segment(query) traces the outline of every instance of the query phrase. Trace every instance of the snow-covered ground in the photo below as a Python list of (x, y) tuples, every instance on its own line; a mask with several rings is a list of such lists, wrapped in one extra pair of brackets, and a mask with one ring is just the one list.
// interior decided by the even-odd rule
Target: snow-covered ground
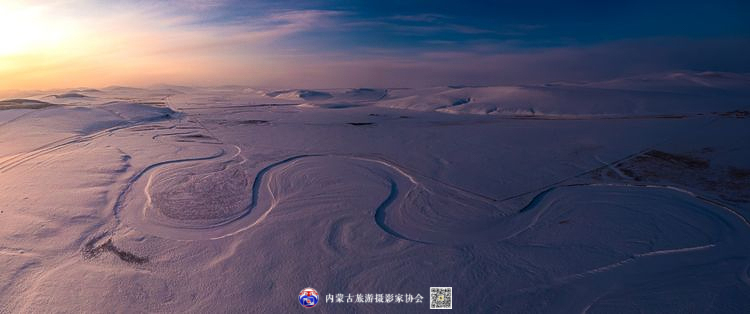
[[(538, 313), (702, 312), (747, 313), (750, 301), (750, 78), (724, 73), (670, 73), (600, 82), (564, 82), (535, 86), (441, 87), (418, 89), (259, 89), (235, 86), (208, 88), (164, 86), (142, 89), (123, 87), (51, 91), (0, 102), (0, 313), (61, 312), (244, 312), (269, 313), (303, 311), (296, 298), (300, 290), (310, 286), (322, 294), (419, 294), (429, 299), (429, 287), (453, 287), (453, 308), (461, 312)], [(326, 304), (322, 299), (315, 312), (429, 312), (429, 301), (419, 304)]]

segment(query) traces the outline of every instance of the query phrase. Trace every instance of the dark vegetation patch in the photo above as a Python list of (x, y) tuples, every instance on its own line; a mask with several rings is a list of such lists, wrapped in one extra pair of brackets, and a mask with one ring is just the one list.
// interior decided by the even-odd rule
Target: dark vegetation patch
[(105, 242), (95, 247), (97, 241), (103, 237), (99, 237), (95, 238), (86, 243), (83, 249), (82, 254), (85, 259), (92, 259), (98, 257), (104, 252), (108, 252), (112, 253), (127, 263), (136, 264), (144, 264), (148, 262), (148, 257), (142, 257), (121, 249), (114, 245), (112, 239), (109, 239)]
[[(750, 178), (750, 169), (745, 169), (734, 167), (729, 167), (729, 176), (735, 179), (746, 179)], [(750, 186), (747, 187), (750, 188)]]
[(674, 154), (656, 150), (650, 150), (642, 155), (634, 158), (633, 161), (637, 163), (640, 162), (647, 162), (652, 159), (656, 159), (660, 161), (669, 163), (678, 167), (684, 167), (690, 169), (707, 169), (710, 165), (709, 161), (686, 155)]
[(19, 109), (39, 109), (57, 105), (50, 103), (42, 101), (26, 99), (9, 99), (0, 101), (0, 110)]
[(459, 99), (455, 101), (450, 105), (452, 106), (459, 106), (471, 102), (471, 98), (467, 98), (463, 99)]
[(254, 119), (248, 119), (244, 120), (212, 120), (210, 121), (218, 124), (227, 126), (246, 125), (262, 125), (270, 123), (270, 121), (268, 120)]
[(375, 125), (375, 123), (369, 122), (351, 122), (347, 123), (347, 124), (355, 126), (364, 126)]
[(181, 138), (192, 139), (213, 139), (212, 137), (201, 134), (192, 134), (188, 135), (182, 135), (178, 136)]
[(726, 117), (730, 117), (743, 119), (749, 116), (750, 114), (750, 112), (748, 111), (740, 110), (737, 110), (733, 111), (721, 113), (719, 115)]
[(254, 125), (261, 124), (265, 124), (269, 122), (268, 120), (250, 119), (246, 120), (242, 120), (235, 122), (238, 124), (243, 124), (248, 125), (246, 124)]
[(346, 109), (348, 108), (359, 107), (360, 105), (348, 103), (330, 103), (326, 104), (321, 104), (317, 105), (318, 107), (328, 109)]
[(192, 142), (211, 143), (218, 142), (218, 140), (214, 137), (202, 134), (190, 134), (186, 135), (179, 135), (175, 136), (177, 137), (176, 141), (179, 142)]
[[(630, 180), (643, 183), (651, 183), (683, 186), (692, 189), (715, 193), (725, 200), (737, 202), (750, 202), (750, 169), (733, 166), (712, 165), (710, 161), (699, 156), (714, 151), (708, 147), (693, 153), (673, 153), (656, 150), (650, 150), (638, 156), (615, 165), (616, 169)], [(611, 169), (604, 167), (593, 173), (594, 179), (601, 179), (605, 177), (616, 178), (617, 174)]]
[(357, 89), (353, 89), (346, 92), (348, 94), (354, 94), (364, 92), (375, 92), (376, 90), (372, 88), (355, 88)]

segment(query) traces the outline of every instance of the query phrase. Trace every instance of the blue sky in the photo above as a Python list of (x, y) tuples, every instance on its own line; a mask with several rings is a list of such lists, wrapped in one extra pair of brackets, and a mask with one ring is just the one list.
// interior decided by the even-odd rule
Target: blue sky
[[(514, 1), (245, 1), (224, 0), (204, 1), (96, 1), (88, 0), (10, 1), (4, 8), (7, 16), (30, 15), (19, 23), (35, 23), (37, 38), (22, 40), (28, 49), (9, 49), (13, 54), (0, 55), (0, 76), (14, 74), (19, 82), (32, 83), (35, 79), (19, 75), (30, 71), (19, 64), (34, 63), (37, 76), (63, 73), (80, 79), (73, 82), (87, 85), (99, 82), (142, 84), (161, 82), (189, 84), (314, 85), (337, 86), (352, 84), (375, 86), (397, 85), (412, 86), (455, 84), (516, 84), (561, 80), (594, 80), (626, 75), (675, 70), (750, 72), (747, 56), (750, 52), (750, 1), (630, 1), (619, 3), (600, 1), (571, 2), (549, 1), (522, 2)], [(54, 43), (43, 34), (63, 30)]]
[[(573, 3), (558, 1), (537, 1), (530, 3), (515, 1), (437, 1), (197, 1), (195, 6), (180, 0), (178, 14), (196, 15), (195, 25), (262, 24), (271, 27), (280, 25), (282, 21), (264, 21), (267, 17), (284, 12), (318, 14), (319, 24), (313, 23), (306, 29), (286, 38), (286, 44), (292, 46), (304, 44), (309, 48), (324, 50), (362, 48), (402, 49), (408, 53), (418, 50), (464, 48), (468, 45), (494, 44), (505, 49), (539, 48), (584, 45), (620, 40), (661, 37), (709, 38), (716, 37), (750, 37), (750, 1), (627, 1), (619, 3), (604, 1), (592, 1)], [(170, 7), (176, 2), (165, 2)]]

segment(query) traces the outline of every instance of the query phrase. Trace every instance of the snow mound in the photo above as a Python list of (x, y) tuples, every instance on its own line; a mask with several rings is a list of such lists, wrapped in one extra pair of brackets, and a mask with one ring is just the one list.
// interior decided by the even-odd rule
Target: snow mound
[(85, 98), (89, 97), (89, 96), (76, 92), (70, 92), (62, 94), (54, 95), (53, 96), (53, 97), (58, 98)]
[(69, 93), (101, 93), (102, 91), (97, 89), (89, 88), (77, 88), (79, 89), (74, 89), (69, 91)]
[(356, 89), (351, 89), (344, 92), (341, 96), (351, 100), (368, 101), (368, 100), (372, 101), (379, 100), (389, 95), (386, 89), (361, 88), (354, 88)]
[(88, 134), (121, 125), (135, 123), (157, 121), (171, 117), (175, 112), (168, 108), (156, 107), (142, 104), (128, 103), (115, 103), (97, 107), (58, 107), (31, 113), (24, 119), (15, 123), (24, 125), (13, 129), (38, 130), (44, 130), (58, 132)]
[(141, 92), (145, 90), (141, 88), (122, 86), (112, 85), (114, 86), (109, 86), (104, 88), (103, 91), (110, 92), (117, 92), (115, 91), (124, 92)]
[(298, 89), (300, 90), (289, 90), (275, 91), (266, 93), (267, 96), (275, 98), (287, 99), (291, 99), (296, 100), (296, 99), (309, 100), (320, 100), (329, 99), (333, 97), (330, 93), (321, 91)]
[(607, 81), (584, 84), (586, 86), (598, 88), (604, 88), (624, 90), (655, 91), (705, 95), (709, 95), (721, 93), (735, 93), (739, 94), (750, 95), (750, 77), (732, 73), (712, 72), (689, 73), (687, 72), (669, 72), (616, 79)]
[(602, 82), (577, 84), (569, 83), (557, 83), (541, 85), (473, 87), (443, 87), (391, 92), (386, 100), (378, 102), (378, 106), (423, 111), (434, 111), (457, 114), (462, 113), (475, 114), (553, 116), (622, 116), (645, 115), (682, 115), (732, 110), (744, 108), (750, 104), (750, 78), (738, 75), (711, 72), (694, 74), (684, 73), (675, 73), (628, 78)]
[(33, 113), (17, 123), (23, 124), (26, 130), (52, 131), (58, 133), (76, 133), (87, 134), (119, 125), (124, 123), (122, 119), (105, 110), (83, 107), (60, 107)]
[(158, 107), (147, 104), (123, 102), (117, 102), (113, 103), (109, 103), (99, 108), (101, 108), (112, 112), (123, 119), (129, 122), (141, 122), (165, 119), (172, 117), (176, 112), (169, 108), (165, 107)]

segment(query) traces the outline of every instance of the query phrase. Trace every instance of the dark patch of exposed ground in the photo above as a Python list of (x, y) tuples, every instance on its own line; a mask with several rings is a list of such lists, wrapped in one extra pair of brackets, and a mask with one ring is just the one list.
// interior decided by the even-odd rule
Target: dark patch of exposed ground
[(749, 116), (750, 116), (750, 112), (748, 111), (740, 110), (736, 110), (734, 111), (719, 113), (720, 116), (738, 118), (743, 119)]
[(268, 120), (248, 119), (250, 120), (244, 120), (236, 121), (237, 124), (250, 125), (261, 124), (265, 124), (269, 122)]
[(178, 142), (198, 143), (215, 144), (220, 143), (220, 141), (214, 137), (202, 134), (190, 134), (186, 135), (175, 135), (175, 141)]
[(52, 106), (57, 106), (54, 104), (42, 101), (26, 99), (10, 99), (6, 100), (0, 100), (0, 110), (19, 109), (40, 109)]
[[(641, 183), (672, 184), (703, 191), (707, 191), (719, 195), (722, 199), (735, 202), (750, 202), (750, 169), (733, 166), (713, 165), (707, 158), (701, 158), (701, 154), (713, 152), (711, 148), (704, 148), (698, 152), (678, 154), (656, 150), (651, 150), (631, 159), (615, 164), (617, 170), (631, 180)], [(594, 179), (600, 179), (606, 177), (613, 179), (619, 176), (612, 170), (605, 167), (593, 173)]]
[(122, 260), (128, 263), (135, 264), (144, 264), (148, 262), (148, 257), (142, 257), (126, 251), (121, 249), (114, 245), (112, 239), (108, 239), (107, 241), (103, 243), (98, 246), (95, 246), (96, 242), (102, 237), (98, 237), (87, 242), (83, 249), (82, 254), (85, 259), (91, 259), (95, 258), (99, 256), (104, 252), (108, 252), (112, 253), (117, 256)]
[(271, 122), (267, 120), (255, 119), (246, 119), (244, 120), (205, 120), (207, 121), (218, 124), (227, 126), (246, 125), (264, 125), (269, 123)]
[(213, 139), (215, 138), (206, 135), (200, 134), (191, 134), (187, 135), (180, 135), (177, 137), (184, 139)]

